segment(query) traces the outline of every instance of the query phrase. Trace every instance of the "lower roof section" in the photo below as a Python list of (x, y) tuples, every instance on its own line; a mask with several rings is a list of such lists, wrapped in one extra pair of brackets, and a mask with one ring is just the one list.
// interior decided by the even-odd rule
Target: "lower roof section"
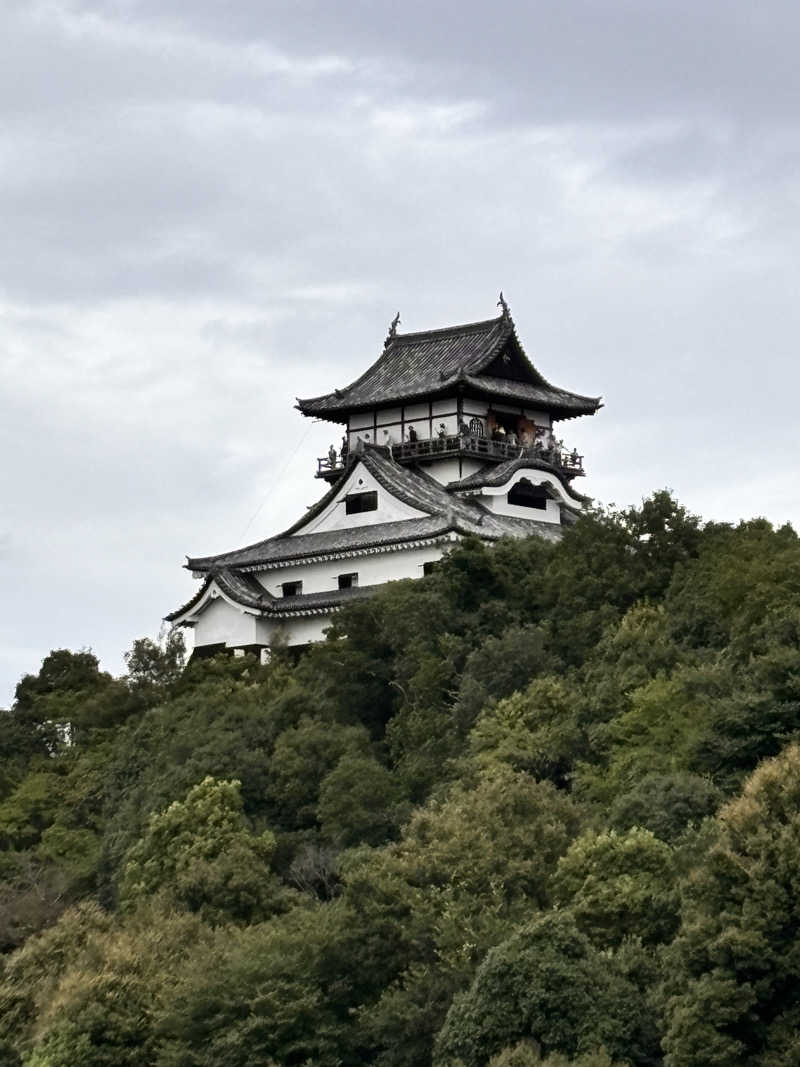
[(284, 597), (275, 597), (250, 574), (240, 574), (229, 569), (223, 569), (207, 576), (197, 593), (185, 604), (165, 617), (166, 621), (175, 623), (189, 621), (194, 613), (201, 611), (207, 601), (215, 595), (220, 595), (233, 604), (260, 616), (280, 618), (313, 614), (326, 614), (341, 607), (344, 603), (366, 596), (379, 587), (375, 585), (332, 590)]
[(419, 518), (326, 530), (304, 534), (301, 529), (342, 493), (345, 483), (352, 478), (353, 469), (346, 472), (300, 521), (283, 533), (233, 551), (213, 556), (188, 558), (186, 567), (199, 575), (225, 568), (254, 571), (300, 561), (343, 556), (442, 537), (452, 531), (492, 540), (508, 535), (521, 536), (517, 527), (508, 528), (505, 518), (484, 507), (477, 499), (460, 497), (457, 490), (471, 487), (466, 481), (446, 487), (421, 469), (401, 466), (393, 460), (388, 449), (372, 445), (365, 448), (357, 460), (389, 495), (423, 513)]

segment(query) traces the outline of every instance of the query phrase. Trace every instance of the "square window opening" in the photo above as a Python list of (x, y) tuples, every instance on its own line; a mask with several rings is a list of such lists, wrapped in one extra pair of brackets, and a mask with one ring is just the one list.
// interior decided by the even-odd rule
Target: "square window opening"
[(376, 490), (348, 494), (345, 499), (346, 501), (346, 514), (355, 514), (377, 510), (378, 506), (378, 495)]

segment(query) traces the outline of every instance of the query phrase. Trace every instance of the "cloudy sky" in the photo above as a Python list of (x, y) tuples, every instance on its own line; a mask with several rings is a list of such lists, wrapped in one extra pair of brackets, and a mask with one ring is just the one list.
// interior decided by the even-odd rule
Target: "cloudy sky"
[(490, 317), (502, 287), (529, 355), (552, 381), (582, 393), (605, 395), (600, 415), (564, 425), (566, 441), (586, 454), (588, 476), (581, 488), (601, 501), (628, 504), (665, 485), (706, 518), (800, 523), (797, 444), (798, 231), (800, 227), (799, 6), (762, 0), (520, 0), (516, 2), (337, 0), (121, 0), (58, 2), (0, 0), (0, 572), (0, 705), (52, 647), (91, 647), (110, 671), (122, 670), (121, 653), (194, 590), (182, 558), (229, 549), (282, 529), (321, 493), (314, 462), (337, 433), (294, 412), (293, 400), (349, 383), (376, 357), (395, 310), (407, 331)]

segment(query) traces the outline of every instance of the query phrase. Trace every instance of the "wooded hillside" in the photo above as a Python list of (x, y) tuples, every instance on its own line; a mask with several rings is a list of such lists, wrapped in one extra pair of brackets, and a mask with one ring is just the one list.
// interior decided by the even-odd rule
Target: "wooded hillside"
[(783, 1067), (800, 1061), (800, 548), (795, 532), (757, 519), (735, 527), (701, 523), (662, 491), (634, 510), (588, 514), (555, 546), (533, 538), (486, 547), (464, 541), (429, 578), (392, 585), (341, 612), (327, 640), (297, 660), (285, 651), (262, 668), (251, 656), (182, 663), (181, 638), (135, 642), (123, 679), (103, 673), (91, 652), (55, 651), (18, 684), (14, 706), (0, 717), (0, 1062), (1, 1067), (243, 1067), (253, 1065), (498, 1067), (647, 1065)]

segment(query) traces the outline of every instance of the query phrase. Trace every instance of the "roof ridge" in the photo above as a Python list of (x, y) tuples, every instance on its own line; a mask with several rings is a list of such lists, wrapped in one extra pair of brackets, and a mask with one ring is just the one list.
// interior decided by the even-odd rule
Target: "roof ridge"
[(501, 315), (485, 320), (480, 320), (462, 324), (405, 333), (398, 333), (391, 339), (390, 344), (410, 340), (414, 341), (456, 334), (474, 330), (477, 332), (480, 328), (496, 325), (503, 321), (505, 316)]

